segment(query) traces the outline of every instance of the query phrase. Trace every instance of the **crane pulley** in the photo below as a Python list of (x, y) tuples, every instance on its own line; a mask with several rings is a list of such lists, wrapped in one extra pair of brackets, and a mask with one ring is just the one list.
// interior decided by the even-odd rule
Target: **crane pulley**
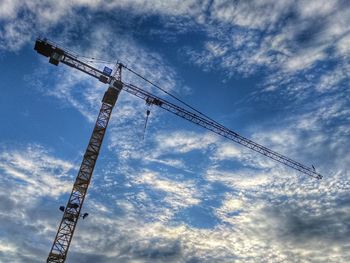
[[(54, 43), (45, 39), (37, 39), (34, 48), (37, 52), (49, 58), (49, 62), (54, 65), (62, 63), (79, 70), (95, 78), (109, 86), (102, 100), (102, 105), (91, 137), (69, 199), (66, 207), (63, 206), (64, 214), (47, 260), (48, 263), (62, 263), (65, 261), (67, 254), (86, 194), (98, 156), (111, 113), (119, 95), (122, 90), (142, 99), (149, 105), (154, 105), (159, 107), (178, 116), (230, 140), (246, 147), (267, 157), (294, 169), (302, 173), (317, 179), (322, 179), (322, 175), (317, 172), (313, 166), (309, 167), (290, 158), (276, 152), (238, 134), (184, 103), (190, 110), (185, 109), (153, 94), (130, 83), (122, 82), (121, 76), (122, 68), (129, 70), (152, 84), (152, 83), (130, 69), (121, 63), (117, 63), (113, 74), (109, 71), (102, 71), (84, 61), (76, 54), (66, 49), (60, 47)], [(148, 119), (150, 111), (146, 111), (145, 131)], [(166, 93), (174, 98), (175, 97), (167, 92)]]

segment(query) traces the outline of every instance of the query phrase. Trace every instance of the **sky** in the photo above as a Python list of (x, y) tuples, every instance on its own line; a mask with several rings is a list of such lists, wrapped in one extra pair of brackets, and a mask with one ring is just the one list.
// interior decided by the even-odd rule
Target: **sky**
[[(252, 0), (246, 1), (212, 0), (155, 1), (139, 0), (64, 0), (60, 1), (0, 0), (0, 262), (45, 262), (62, 216), (59, 206), (66, 204), (97, 116), (106, 85), (63, 64), (55, 66), (33, 50), (36, 37), (45, 37), (87, 58), (99, 58), (107, 62), (91, 61), (100, 70), (119, 61), (227, 127), (242, 135), (308, 166), (314, 165), (324, 179), (316, 180), (275, 162), (154, 106), (150, 108), (149, 123), (143, 138), (143, 130), (147, 107), (143, 101), (125, 92), (121, 93), (114, 109), (82, 212), (90, 213), (87, 219), (79, 221), (66, 262), (99, 262), (103, 263), (160, 262), (249, 262), (350, 262), (350, 140), (350, 91), (350, 8), (346, 0)], [(138, 78), (124, 71), (123, 80), (173, 101)]]

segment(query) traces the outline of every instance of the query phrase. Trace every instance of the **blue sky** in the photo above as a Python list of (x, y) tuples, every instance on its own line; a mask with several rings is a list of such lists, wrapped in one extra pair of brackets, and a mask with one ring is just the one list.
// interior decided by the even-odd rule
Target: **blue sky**
[[(145, 139), (141, 136), (147, 108), (143, 101), (126, 93), (121, 94), (114, 110), (83, 210), (91, 215), (79, 223), (70, 250), (67, 262), (339, 262), (350, 262), (350, 218), (349, 175), (350, 96), (348, 87), (350, 64), (350, 9), (344, 0), (250, 1), (153, 1), (139, 0), (107, 1), (73, 0), (67, 1), (1, 0), (0, 5), (0, 120), (0, 262), (42, 262), (46, 259), (62, 215), (58, 207), (66, 203), (99, 109), (102, 96), (107, 87), (95, 80), (64, 65), (54, 66), (32, 49), (37, 36), (46, 37), (82, 55), (112, 61), (120, 61), (229, 128), (270, 148), (308, 165), (313, 164), (325, 178), (320, 181), (304, 176), (157, 108), (152, 107)], [(154, 88), (124, 71), (123, 80), (158, 94)], [(100, 69), (113, 64), (93, 63)]]

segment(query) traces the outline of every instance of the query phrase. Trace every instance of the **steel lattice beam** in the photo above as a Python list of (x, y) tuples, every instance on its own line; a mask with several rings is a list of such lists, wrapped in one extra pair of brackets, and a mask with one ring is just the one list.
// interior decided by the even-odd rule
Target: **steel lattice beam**
[(77, 176), (70, 196), (68, 201), (60, 224), (46, 263), (62, 263), (66, 260), (67, 254), (80, 214), (88, 188), (99, 153), (107, 127), (112, 111), (121, 89), (121, 82), (118, 82), (115, 86), (119, 85), (119, 89), (113, 87), (109, 87), (104, 96), (99, 114), (84, 156)]
[(265, 147), (242, 136), (218, 123), (207, 119), (167, 101), (156, 96), (131, 84), (123, 83), (123, 90), (140, 98), (150, 103), (158, 106), (176, 115), (200, 126), (215, 133), (233, 141), (272, 159), (276, 161), (292, 168), (317, 179), (322, 179), (322, 175), (318, 173), (312, 169), (302, 164)]

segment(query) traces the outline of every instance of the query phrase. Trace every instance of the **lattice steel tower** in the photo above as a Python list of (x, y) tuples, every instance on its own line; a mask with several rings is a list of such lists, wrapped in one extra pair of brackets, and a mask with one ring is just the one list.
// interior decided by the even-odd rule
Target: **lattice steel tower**
[[(77, 176), (75, 181), (60, 224), (54, 241), (47, 259), (47, 263), (63, 263), (66, 259), (68, 250), (78, 221), (80, 217), (81, 209), (83, 205), (99, 153), (113, 108), (117, 100), (119, 94), (122, 88), (121, 75), (121, 65), (118, 66), (115, 78), (106, 91), (102, 100), (102, 104), (90, 139), (86, 150)], [(36, 42), (35, 48), (37, 52), (50, 57), (50, 64), (58, 65), (62, 54), (59, 49), (52, 49), (52, 47), (42, 42)]]

